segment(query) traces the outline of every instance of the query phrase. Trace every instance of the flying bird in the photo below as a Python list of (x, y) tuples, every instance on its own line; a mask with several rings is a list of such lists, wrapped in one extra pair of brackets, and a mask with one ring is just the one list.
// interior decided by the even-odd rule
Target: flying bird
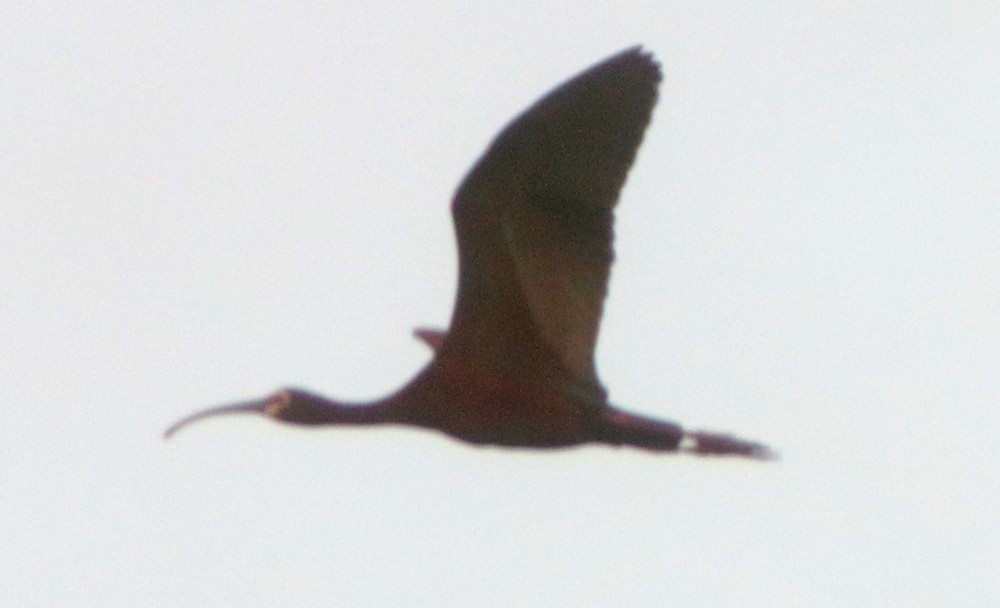
[(434, 359), (407, 384), (382, 400), (361, 404), (342, 403), (298, 388), (285, 388), (263, 398), (207, 409), (182, 419), (166, 430), (166, 438), (187, 424), (211, 416), (247, 412), (301, 425), (359, 425), (398, 424), (433, 429), (472, 444), (535, 448), (547, 448), (594, 443), (708, 455), (732, 455), (766, 459), (774, 455), (765, 445), (724, 434), (686, 430), (678, 424), (630, 413), (611, 405), (595, 370), (594, 353), (612, 259), (613, 212), (656, 102), (661, 73), (657, 62), (638, 46), (616, 54), (575, 76), (537, 101), (500, 132), (458, 187), (451, 206), (459, 252), (458, 292), (448, 332), (420, 329), (415, 334), (433, 348)]

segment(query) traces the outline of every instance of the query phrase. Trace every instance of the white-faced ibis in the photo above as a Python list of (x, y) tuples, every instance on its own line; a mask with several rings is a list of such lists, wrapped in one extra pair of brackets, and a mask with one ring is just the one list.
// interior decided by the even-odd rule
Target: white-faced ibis
[(280, 421), (309, 425), (345, 425), (401, 424), (434, 429), (470, 443), (540, 448), (594, 443), (629, 445), (652, 450), (735, 455), (766, 458), (772, 454), (764, 445), (721, 434), (686, 431), (677, 424), (632, 414), (611, 406), (595, 371), (593, 355), (612, 258), (613, 209), (654, 107), (661, 74), (654, 58), (635, 47), (608, 58), (555, 89), (510, 123), (497, 137), (461, 183), (451, 205), (459, 249), (459, 288), (449, 331), (417, 330), (417, 335), (435, 349), (433, 360), (401, 390), (372, 404), (346, 404), (298, 389), (284, 389), (262, 399), (209, 409), (180, 420), (165, 432), (168, 437), (186, 424), (205, 417), (238, 412), (257, 412)]

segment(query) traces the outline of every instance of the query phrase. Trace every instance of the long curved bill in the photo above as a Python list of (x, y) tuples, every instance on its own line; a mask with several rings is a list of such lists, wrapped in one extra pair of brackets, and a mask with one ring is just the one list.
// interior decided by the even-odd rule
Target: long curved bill
[(206, 418), (224, 415), (244, 413), (251, 413), (264, 414), (266, 410), (267, 399), (257, 399), (232, 404), (214, 407), (194, 413), (181, 419), (169, 427), (164, 434), (164, 440), (168, 439), (183, 427), (195, 422)]

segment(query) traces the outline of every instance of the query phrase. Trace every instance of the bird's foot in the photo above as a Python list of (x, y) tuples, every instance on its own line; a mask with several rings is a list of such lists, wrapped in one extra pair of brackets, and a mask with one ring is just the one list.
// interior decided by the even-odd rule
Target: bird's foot
[(768, 447), (760, 443), (745, 440), (729, 435), (700, 431), (690, 431), (685, 433), (684, 437), (681, 443), (680, 450), (701, 456), (736, 456), (752, 458), (760, 460), (776, 460), (779, 455)]

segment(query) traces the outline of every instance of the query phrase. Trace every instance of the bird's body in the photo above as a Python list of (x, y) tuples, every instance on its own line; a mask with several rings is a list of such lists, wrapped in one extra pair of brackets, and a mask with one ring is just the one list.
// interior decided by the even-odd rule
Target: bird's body
[(177, 422), (167, 434), (199, 418), (237, 411), (260, 412), (279, 420), (304, 424), (404, 424), (438, 430), (470, 443), (541, 448), (568, 446), (594, 442), (670, 451), (681, 449), (686, 438), (693, 453), (768, 457), (769, 451), (762, 445), (712, 433), (685, 432), (679, 425), (627, 413), (610, 405), (595, 370), (593, 356), (612, 258), (613, 209), (651, 114), (660, 77), (658, 64), (636, 47), (616, 55), (578, 75), (538, 101), (502, 131), (459, 186), (452, 208), (459, 248), (459, 289), (449, 331), (418, 330), (416, 334), (433, 348), (436, 356), (415, 378), (394, 394), (371, 404), (345, 404), (296, 389), (284, 389), (264, 399), (207, 410)]

